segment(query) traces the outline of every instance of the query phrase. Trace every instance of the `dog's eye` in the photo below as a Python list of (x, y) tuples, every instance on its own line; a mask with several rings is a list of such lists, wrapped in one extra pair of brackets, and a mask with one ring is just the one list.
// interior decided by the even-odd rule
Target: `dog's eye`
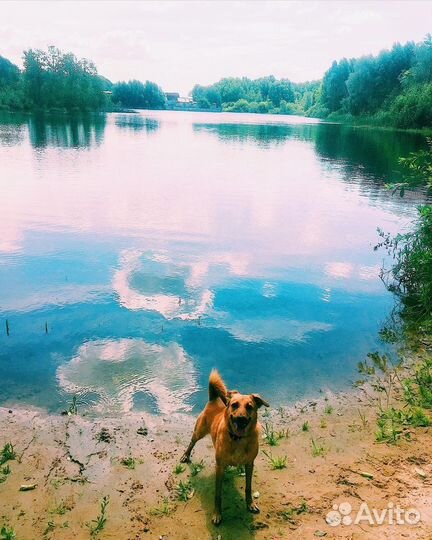
[(253, 406), (251, 403), (247, 403), (246, 408), (246, 409), (250, 411), (253, 410), (254, 407)]
[(239, 405), (238, 402), (235, 402), (231, 404), (231, 408), (234, 409), (238, 409)]

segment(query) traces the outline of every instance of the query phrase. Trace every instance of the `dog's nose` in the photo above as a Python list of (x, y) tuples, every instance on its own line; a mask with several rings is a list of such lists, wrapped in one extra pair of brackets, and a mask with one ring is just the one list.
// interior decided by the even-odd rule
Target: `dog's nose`
[(244, 428), (248, 424), (249, 420), (246, 416), (240, 416), (236, 417), (236, 423), (239, 428)]

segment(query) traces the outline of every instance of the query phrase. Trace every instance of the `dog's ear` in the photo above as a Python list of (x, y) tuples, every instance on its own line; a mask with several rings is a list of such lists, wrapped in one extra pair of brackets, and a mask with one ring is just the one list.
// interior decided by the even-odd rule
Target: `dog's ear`
[(269, 403), (258, 394), (253, 394), (251, 395), (255, 402), (258, 408), (259, 408), (262, 406), (268, 407), (270, 406)]

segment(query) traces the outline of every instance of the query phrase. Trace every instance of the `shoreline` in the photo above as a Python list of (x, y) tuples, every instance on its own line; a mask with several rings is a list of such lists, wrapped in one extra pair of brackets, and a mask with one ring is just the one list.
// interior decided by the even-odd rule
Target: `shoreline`
[[(429, 443), (430, 429), (415, 430), (414, 441), (391, 446), (374, 442), (376, 407), (361, 389), (325, 395), (316, 400), (306, 400), (259, 415), (262, 426), (275, 434), (277, 446), (270, 446), (266, 439), (262, 439), (254, 473), (253, 488), (262, 512), (254, 517), (246, 512), (244, 502), (244, 477), (237, 470), (227, 471), (224, 483), (224, 512), (222, 525), (216, 529), (211, 523), (214, 487), (214, 454), (210, 438), (198, 442), (192, 457), (194, 465), (174, 472), (192, 432), (195, 417), (183, 414), (161, 417), (129, 412), (119, 417), (93, 418), (77, 415), (54, 415), (35, 408), (0, 408), (0, 447), (10, 441), (14, 446), (17, 459), (6, 462), (11, 471), (0, 485), (0, 526), (12, 527), (19, 540), (71, 539), (82, 540), (91, 538), (91, 529), (98, 515), (102, 498), (108, 496), (107, 521), (97, 538), (141, 540), (148, 538), (179, 539), (249, 539), (316, 538), (424, 538), (432, 532), (432, 450)], [(375, 524), (366, 523), (332, 526), (325, 521), (334, 504), (349, 503), (355, 513), (362, 502), (381, 511), (390, 503), (406, 508), (415, 507), (421, 514), (421, 521), (415, 525)], [(180, 482), (193, 488), (185, 502), (179, 500), (178, 487)], [(274, 471), (270, 459), (286, 457), (286, 468)], [(20, 486), (37, 484), (35, 489), (19, 492)]]

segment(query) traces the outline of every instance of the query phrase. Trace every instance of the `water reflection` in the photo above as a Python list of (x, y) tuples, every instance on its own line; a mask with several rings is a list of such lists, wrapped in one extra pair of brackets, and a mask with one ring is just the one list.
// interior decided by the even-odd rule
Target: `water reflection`
[(138, 113), (136, 114), (118, 114), (115, 119), (115, 124), (117, 127), (124, 128), (128, 129), (132, 131), (139, 131), (144, 130), (149, 133), (154, 132), (160, 127), (160, 123), (157, 119), (145, 117)]
[(377, 330), (391, 309), (392, 296), (388, 295), (378, 277), (382, 254), (373, 251), (377, 225), (393, 233), (401, 230), (415, 213), (415, 202), (393, 197), (381, 184), (397, 164), (398, 153), (404, 155), (423, 142), (408, 134), (360, 131), (338, 126), (285, 123), (280, 119), (231, 115), (165, 112), (110, 114), (103, 118), (15, 118), (0, 125), (2, 164), (0, 210), (3, 231), (0, 240), (0, 323), (8, 318), (12, 334), (0, 333), (0, 402), (29, 402), (55, 410), (63, 409), (73, 390), (100, 410), (128, 410), (141, 407), (157, 411), (200, 407), (206, 393), (194, 394), (195, 389), (206, 385), (209, 370), (217, 365), (232, 385), (262, 391), (275, 405), (316, 392), (318, 387), (342, 388), (355, 376), (357, 362), (370, 350), (378, 349)]
[(317, 128), (317, 123), (295, 124), (231, 124), (227, 123), (217, 124), (207, 124), (193, 123), (193, 129), (197, 132), (203, 132), (215, 135), (223, 142), (228, 143), (239, 142), (245, 144), (253, 144), (264, 149), (284, 144), (287, 140), (314, 141), (314, 134)]
[(26, 132), (25, 128), (27, 121), (27, 116), (17, 113), (0, 112), (0, 147), (7, 147), (20, 144), (24, 140)]
[(163, 346), (149, 343), (138, 339), (121, 339), (90, 342), (81, 346), (76, 356), (69, 362), (59, 367), (56, 374), (60, 385), (66, 392), (79, 396), (82, 401), (90, 401), (87, 396), (96, 394), (98, 398), (94, 406), (97, 411), (105, 413), (132, 411), (136, 394), (143, 393), (151, 397), (157, 409), (153, 412), (165, 414), (191, 410), (191, 404), (187, 401), (196, 390), (196, 375), (193, 363), (178, 344), (172, 343)]
[(97, 146), (102, 143), (106, 124), (106, 119), (104, 114), (88, 114), (90, 115), (72, 116), (63, 116), (59, 117), (53, 116), (35, 115), (30, 117), (28, 121), (28, 127), (31, 144), (36, 148), (44, 148), (48, 147), (63, 148), (89, 148), (93, 146)]

